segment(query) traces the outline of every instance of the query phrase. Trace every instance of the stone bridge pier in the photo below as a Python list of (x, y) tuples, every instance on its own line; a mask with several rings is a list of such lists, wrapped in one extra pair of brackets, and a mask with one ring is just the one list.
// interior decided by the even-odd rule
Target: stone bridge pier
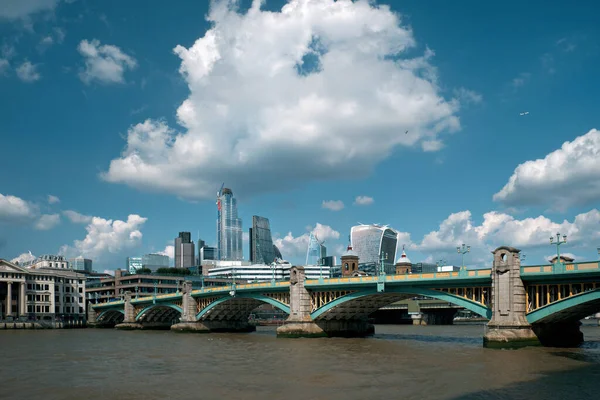
[(116, 325), (115, 326), (116, 329), (127, 330), (139, 329), (143, 329), (145, 327), (140, 323), (136, 322), (136, 316), (135, 309), (131, 301), (131, 292), (127, 291), (124, 295), (124, 318), (123, 322)]
[(277, 328), (277, 337), (295, 338), (302, 337), (330, 337), (334, 336), (353, 337), (357, 337), (366, 336), (373, 333), (373, 326), (367, 322), (366, 318), (353, 320), (319, 320), (315, 321), (311, 316), (312, 307), (310, 294), (304, 285), (305, 279), (305, 269), (301, 266), (294, 266), (290, 271), (290, 315), (283, 325)]
[(541, 345), (555, 347), (574, 347), (580, 345), (583, 341), (583, 334), (579, 331), (580, 321), (573, 321), (538, 324), (529, 324), (527, 320), (527, 298), (525, 288), (520, 274), (521, 270), (519, 254), (520, 250), (511, 247), (503, 246), (493, 251), (492, 284), (492, 318), (486, 326), (483, 341), (484, 347), (505, 348), (512, 348), (536, 345)]

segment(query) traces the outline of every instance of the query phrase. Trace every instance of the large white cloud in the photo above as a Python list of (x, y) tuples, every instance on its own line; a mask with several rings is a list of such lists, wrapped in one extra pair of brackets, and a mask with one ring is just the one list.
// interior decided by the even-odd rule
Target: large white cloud
[(434, 52), (428, 49), (422, 57), (408, 58), (406, 50), (416, 45), (411, 29), (401, 24), (400, 16), (385, 6), (376, 6), (366, 1), (292, 0), (277, 13), (260, 10), (261, 1), (254, 1), (249, 11), (242, 15), (227, 1), (214, 2), (208, 15), (212, 27), (189, 48), (178, 46), (173, 50), (181, 59), (180, 72), (187, 82), (190, 94), (177, 111), (178, 122), (184, 129), (178, 132), (161, 120), (147, 120), (130, 128), (127, 134), (127, 145), (119, 158), (114, 159), (102, 177), (109, 182), (122, 183), (141, 189), (167, 192), (189, 198), (212, 198), (217, 187), (224, 180), (240, 194), (294, 187), (306, 181), (365, 176), (398, 146), (420, 146), (426, 151), (436, 151), (443, 147), (441, 134), (459, 129), (458, 100), (444, 100), (436, 83), (436, 73), (430, 62)]
[(559, 232), (568, 236), (569, 247), (577, 248), (594, 247), (600, 239), (600, 213), (597, 209), (593, 209), (588, 212), (577, 215), (572, 221), (555, 222), (544, 216), (530, 217), (519, 220), (508, 214), (492, 211), (484, 214), (482, 223), (478, 225), (474, 223), (470, 211), (463, 211), (452, 214), (441, 223), (438, 229), (425, 235), (420, 243), (412, 243), (410, 248), (434, 259), (438, 257), (444, 257), (450, 261), (458, 259), (456, 248), (464, 243), (471, 246), (471, 253), (465, 260), (466, 265), (488, 265), (491, 261), (490, 251), (502, 245), (507, 245), (532, 251), (549, 246), (549, 238)]
[(0, 193), (0, 222), (13, 222), (31, 219), (35, 217), (37, 213), (37, 207), (34, 205), (18, 197), (10, 195), (4, 195)]
[(290, 232), (282, 238), (275, 238), (274, 243), (281, 252), (284, 258), (291, 258), (305, 256), (307, 252), (310, 234), (312, 233), (321, 241), (336, 240), (340, 238), (340, 233), (335, 230), (330, 226), (317, 223), (314, 227), (309, 227), (308, 232), (296, 237)]
[(12, 19), (23, 18), (38, 12), (52, 10), (58, 2), (58, 0), (2, 0), (0, 8), (0, 20), (3, 18)]
[(75, 240), (72, 246), (66, 245), (62, 246), (59, 252), (69, 257), (74, 257), (81, 256), (98, 261), (105, 262), (111, 259), (116, 255), (120, 255), (125, 251), (138, 247), (141, 243), (142, 235), (141, 229), (147, 219), (135, 214), (128, 215), (127, 221), (117, 220), (109, 220), (98, 217), (92, 217), (91, 222), (86, 226), (87, 234), (83, 240)]
[(519, 165), (503, 188), (493, 196), (494, 200), (509, 205), (547, 205), (559, 209), (564, 209), (570, 206), (596, 203), (600, 202), (600, 131), (594, 129), (570, 142), (565, 142), (561, 148), (552, 152), (542, 159), (528, 161)]
[(92, 41), (82, 40), (78, 47), (79, 53), (84, 57), (85, 63), (85, 67), (79, 74), (81, 80), (87, 84), (96, 81), (103, 83), (125, 83), (124, 74), (126, 70), (134, 69), (137, 65), (136, 60), (123, 52), (117, 46), (111, 45), (101, 45), (98, 40), (94, 39)]

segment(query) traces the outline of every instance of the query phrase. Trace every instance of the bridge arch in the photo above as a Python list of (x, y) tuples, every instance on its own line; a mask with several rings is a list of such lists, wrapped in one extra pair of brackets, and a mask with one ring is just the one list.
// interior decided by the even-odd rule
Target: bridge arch
[(259, 294), (252, 294), (236, 293), (235, 296), (226, 295), (214, 301), (201, 310), (196, 316), (196, 320), (207, 319), (245, 320), (249, 317), (251, 311), (262, 304), (266, 303), (271, 305), (288, 314), (291, 312), (289, 306), (270, 297)]
[(138, 322), (168, 322), (178, 318), (182, 315), (183, 311), (181, 307), (171, 304), (165, 303), (163, 304), (152, 304), (146, 307), (139, 312), (136, 316), (135, 320)]
[[(334, 314), (337, 308), (349, 310), (345, 312), (350, 317), (355, 317), (359, 315), (366, 316), (389, 304), (417, 295), (430, 297), (460, 306), (481, 316), (490, 319), (492, 315), (492, 309), (484, 305), (450, 293), (429, 289), (414, 287), (404, 287), (402, 288), (392, 288), (388, 289), (384, 292), (378, 292), (374, 289), (363, 290), (347, 294), (336, 299), (322, 306), (311, 313), (312, 320), (325, 319), (330, 319), (330, 314)], [(366, 302), (370, 303), (365, 305), (352, 307), (353, 303), (357, 305)], [(342, 316), (344, 312), (337, 313)]]
[(125, 315), (124, 310), (120, 309), (111, 309), (102, 311), (96, 318), (96, 322), (116, 323), (115, 324), (123, 321)]
[(600, 311), (600, 289), (580, 293), (561, 300), (555, 301), (527, 314), (527, 321), (531, 324), (553, 323), (562, 322), (578, 321), (585, 317)]

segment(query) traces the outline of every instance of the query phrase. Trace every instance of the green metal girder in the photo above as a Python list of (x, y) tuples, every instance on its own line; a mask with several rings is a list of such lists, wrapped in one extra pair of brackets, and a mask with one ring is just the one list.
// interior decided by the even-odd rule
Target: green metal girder
[(111, 312), (115, 311), (120, 313), (124, 315), (125, 313), (123, 309), (114, 309), (114, 308), (112, 309), (104, 310), (96, 317), (97, 319), (98, 320), (106, 314), (110, 312)]
[(288, 314), (290, 313), (290, 307), (274, 299), (267, 296), (261, 295), (255, 295), (247, 293), (238, 293), (233, 297), (228, 295), (220, 298), (211, 303), (196, 315), (196, 320), (198, 320), (203, 316), (210, 310), (220, 304), (237, 298), (241, 298), (252, 299), (264, 302), (269, 304), (283, 311)]
[(527, 320), (530, 324), (537, 323), (550, 316), (559, 312), (585, 304), (593, 301), (600, 300), (600, 289), (595, 289), (597, 290), (588, 291), (560, 300), (539, 308), (538, 309), (527, 314)]
[[(492, 315), (492, 310), (486, 306), (452, 294), (429, 289), (416, 287), (388, 288), (386, 286), (386, 290), (383, 294), (388, 293), (399, 293), (420, 295), (434, 298), (463, 307), (483, 317), (490, 319)], [(328, 303), (310, 314), (313, 320), (335, 307), (352, 300), (367, 296), (380, 294), (375, 288), (373, 288), (348, 294), (340, 297), (333, 301)], [(390, 304), (396, 301), (394, 299)]]

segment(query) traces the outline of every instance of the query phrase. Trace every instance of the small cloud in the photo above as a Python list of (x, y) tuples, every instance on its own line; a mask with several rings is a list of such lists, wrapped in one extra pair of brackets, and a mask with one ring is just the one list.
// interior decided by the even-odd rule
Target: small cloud
[(72, 223), (77, 223), (86, 224), (91, 222), (93, 217), (91, 216), (84, 215), (72, 210), (67, 210), (62, 212)]
[(29, 83), (34, 82), (40, 79), (41, 75), (36, 71), (37, 65), (32, 63), (28, 61), (26, 61), (16, 69), (17, 75), (22, 81)]
[(515, 78), (511, 81), (511, 84), (515, 89), (525, 85), (530, 78), (531, 74), (526, 72), (522, 73), (521, 73)]
[(425, 152), (435, 152), (441, 150), (444, 146), (443, 142), (439, 140), (428, 140), (423, 142), (422, 143), (422, 147)]
[(41, 216), (34, 226), (35, 229), (40, 230), (49, 230), (51, 229), (60, 223), (60, 215), (58, 214), (46, 214)]
[(105, 274), (108, 274), (113, 276), (115, 275), (115, 271), (114, 270), (110, 270), (106, 269), (102, 272)]
[(556, 44), (562, 51), (567, 52), (571, 52), (575, 50), (576, 49), (576, 45), (571, 41), (566, 38), (560, 38), (556, 43)]
[(12, 259), (11, 262), (12, 263), (17, 263), (21, 264), (25, 262), (29, 262), (34, 260), (37, 258), (30, 252), (32, 251), (27, 251), (29, 252), (23, 253), (17, 257)]
[(8, 60), (0, 58), (0, 75), (5, 75), (8, 70), (10, 66)]
[(112, 45), (102, 45), (96, 38), (90, 41), (82, 40), (78, 47), (79, 53), (83, 56), (85, 63), (85, 68), (79, 73), (80, 79), (86, 84), (90, 84), (93, 80), (103, 83), (125, 83), (124, 75), (126, 70), (131, 70), (137, 67), (137, 63), (135, 59), (121, 51), (119, 47)]
[(328, 209), (334, 211), (339, 211), (343, 209), (344, 207), (344, 203), (340, 200), (333, 200), (325, 201), (325, 199), (322, 203), (322, 208)]
[(55, 204), (60, 202), (60, 199), (56, 196), (52, 195), (48, 195), (48, 203), (51, 204)]
[(354, 204), (357, 205), (363, 206), (370, 205), (374, 203), (374, 199), (372, 197), (366, 196), (357, 196), (355, 199)]
[(454, 90), (454, 96), (464, 103), (469, 104), (477, 104), (481, 103), (483, 99), (482, 95), (474, 91), (462, 87)]
[(53, 29), (56, 40), (58, 43), (62, 43), (63, 42), (66, 35), (66, 33), (64, 29), (57, 27)]
[(146, 110), (147, 109), (147, 105), (144, 105), (136, 109), (134, 109), (130, 111), (130, 115), (136, 115)]
[(541, 56), (541, 60), (543, 69), (549, 74), (554, 74), (556, 71), (554, 67), (554, 57), (549, 53), (545, 53), (545, 54)]

